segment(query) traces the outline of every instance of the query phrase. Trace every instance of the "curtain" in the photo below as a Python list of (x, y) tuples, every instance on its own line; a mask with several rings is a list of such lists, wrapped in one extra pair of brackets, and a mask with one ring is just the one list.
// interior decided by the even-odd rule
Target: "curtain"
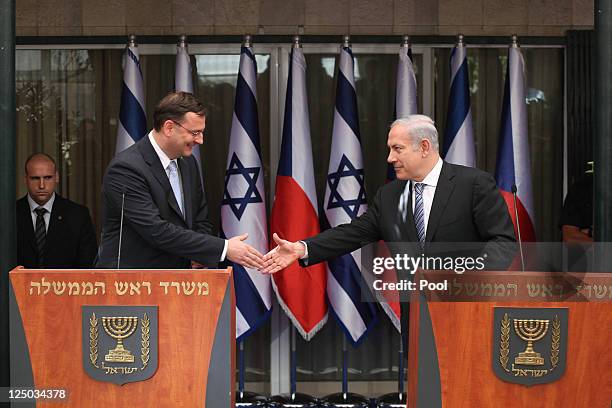
[(594, 73), (593, 54), (594, 39), (592, 30), (570, 30), (567, 34), (567, 137), (567, 152), (568, 186), (584, 176), (587, 162), (593, 160), (592, 144), (594, 128), (593, 114), (594, 82), (593, 84)]

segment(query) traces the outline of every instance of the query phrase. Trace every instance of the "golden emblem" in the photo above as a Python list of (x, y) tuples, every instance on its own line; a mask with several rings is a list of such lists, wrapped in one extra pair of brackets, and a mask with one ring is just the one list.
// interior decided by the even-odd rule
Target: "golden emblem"
[(535, 366), (544, 365), (544, 358), (542, 358), (541, 354), (534, 351), (533, 347), (533, 343), (543, 338), (547, 333), (550, 320), (520, 319), (514, 319), (514, 329), (518, 337), (527, 342), (527, 346), (525, 351), (519, 353), (515, 360), (515, 364)]
[(102, 317), (103, 327), (106, 333), (117, 341), (116, 347), (105, 356), (105, 361), (110, 362), (125, 362), (134, 363), (134, 355), (128, 350), (123, 347), (123, 340), (132, 335), (138, 326), (138, 317)]

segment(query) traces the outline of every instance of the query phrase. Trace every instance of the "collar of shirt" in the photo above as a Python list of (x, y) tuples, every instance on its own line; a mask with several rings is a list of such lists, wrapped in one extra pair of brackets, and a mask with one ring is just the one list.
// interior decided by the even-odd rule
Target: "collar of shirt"
[[(440, 157), (436, 164), (432, 169), (421, 182), (426, 185), (424, 186), (436, 187), (442, 170), (443, 161)], [(412, 184), (417, 182), (413, 180), (409, 180), (405, 187), (404, 193), (405, 197), (408, 197), (410, 190)]]
[[(150, 141), (153, 147), (161, 162), (162, 167), (168, 174), (168, 167), (169, 163), (173, 161), (176, 162), (176, 158), (175, 160), (170, 159), (161, 148), (157, 143), (153, 135), (153, 131), (151, 131), (148, 135)], [(178, 162), (177, 164), (177, 169), (178, 167)]]
[(54, 192), (51, 197), (45, 204), (41, 206), (33, 200), (29, 194), (27, 196), (27, 200), (30, 208), (30, 212), (33, 213), (37, 208), (41, 207), (46, 209), (47, 210), (47, 214), (51, 214), (55, 197), (55, 192)]
[[(426, 185), (424, 186), (436, 187), (440, 176), (443, 163), (443, 159), (439, 158), (436, 164), (433, 168), (426, 176), (423, 180), (422, 183)], [(413, 181), (411, 182), (415, 183), (417, 182)]]

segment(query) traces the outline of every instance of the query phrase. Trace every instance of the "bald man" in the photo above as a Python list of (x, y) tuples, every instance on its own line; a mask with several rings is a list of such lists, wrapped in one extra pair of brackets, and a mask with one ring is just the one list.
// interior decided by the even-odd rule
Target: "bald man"
[(97, 252), (97, 244), (93, 226), (88, 209), (58, 195), (55, 190), (59, 177), (54, 160), (48, 155), (36, 152), (25, 161), (25, 181), (28, 191), (27, 195), (17, 201), (16, 205), (17, 219), (17, 263), (27, 268), (68, 269), (91, 268)]

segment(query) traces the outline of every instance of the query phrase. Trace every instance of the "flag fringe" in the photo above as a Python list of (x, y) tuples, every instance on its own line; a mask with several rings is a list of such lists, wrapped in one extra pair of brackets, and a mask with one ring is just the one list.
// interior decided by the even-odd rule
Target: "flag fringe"
[(306, 341), (310, 341), (322, 328), (326, 323), (328, 319), (328, 313), (326, 313), (320, 321), (308, 332), (302, 327), (298, 320), (283, 300), (281, 295), (280, 295), (274, 279), (271, 279), (273, 289), (276, 294), (277, 300), (281, 308), (285, 313), (288, 317), (296, 329), (304, 339)]

